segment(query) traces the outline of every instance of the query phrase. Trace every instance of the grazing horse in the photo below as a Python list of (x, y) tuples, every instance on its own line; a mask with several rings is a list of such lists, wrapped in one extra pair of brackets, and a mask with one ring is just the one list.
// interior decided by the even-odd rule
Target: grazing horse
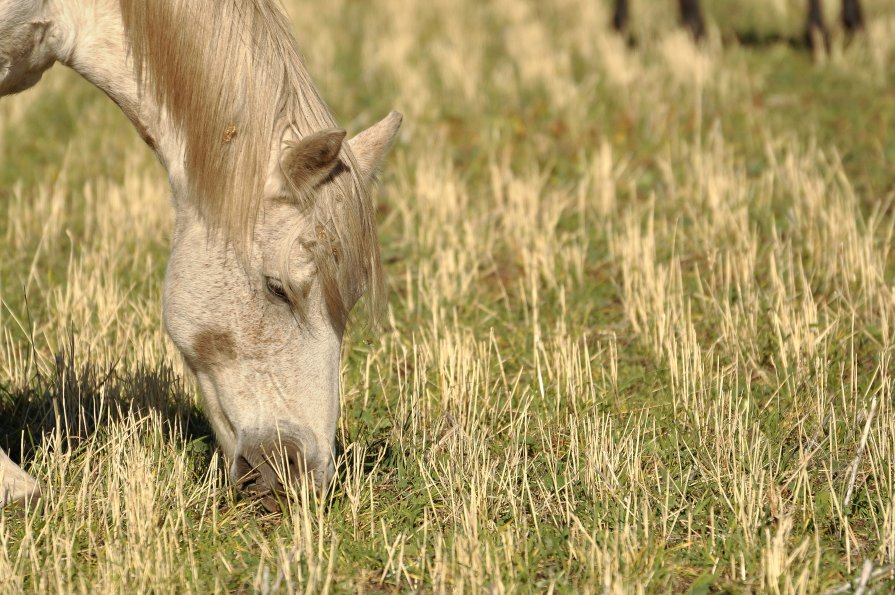
[[(167, 331), (198, 380), (206, 411), (235, 483), (271, 507), (290, 483), (306, 476), (319, 491), (325, 489), (334, 474), (335, 435), (339, 410), (340, 347), (349, 311), (365, 293), (374, 313), (384, 300), (380, 256), (370, 192), (371, 181), (397, 134), (403, 118), (396, 111), (348, 141), (308, 76), (286, 18), (274, 0), (0, 0), (0, 96), (31, 88), (56, 61), (69, 66), (105, 92), (120, 107), (167, 170), (177, 218), (163, 291), (163, 319)], [(39, 493), (38, 484), (0, 451), (0, 503), (31, 499)]]
[[(807, 46), (815, 48), (819, 39), (827, 50), (830, 46), (830, 34), (824, 18), (821, 0), (808, 0), (807, 15), (804, 35)], [(678, 0), (680, 19), (683, 26), (688, 29), (694, 38), (698, 40), (705, 35), (705, 24), (699, 0)], [(860, 0), (842, 0), (841, 20), (845, 30), (851, 34), (863, 28), (864, 22)], [(612, 24), (617, 31), (621, 32), (626, 29), (630, 16), (628, 0), (616, 0), (613, 13)]]

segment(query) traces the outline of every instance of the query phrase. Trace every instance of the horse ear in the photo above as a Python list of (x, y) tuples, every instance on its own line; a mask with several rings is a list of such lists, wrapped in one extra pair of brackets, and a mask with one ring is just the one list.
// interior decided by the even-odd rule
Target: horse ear
[(332, 129), (313, 133), (295, 142), (288, 142), (281, 163), (282, 171), (294, 188), (307, 188), (315, 186), (329, 175), (339, 162), (338, 156), (347, 132), (340, 129)]
[(375, 176), (388, 152), (395, 140), (402, 123), (403, 117), (399, 112), (392, 111), (384, 119), (350, 139), (348, 143), (354, 153), (361, 171), (360, 172), (366, 182), (370, 182)]

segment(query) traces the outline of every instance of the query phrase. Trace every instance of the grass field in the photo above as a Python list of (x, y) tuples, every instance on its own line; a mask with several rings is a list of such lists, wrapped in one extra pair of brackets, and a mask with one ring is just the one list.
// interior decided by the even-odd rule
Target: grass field
[[(390, 286), (389, 311), (378, 330), (359, 311), (344, 345), (341, 439), (347, 450), (336, 483), (325, 499), (303, 498), (275, 516), (232, 491), (192, 381), (160, 325), (160, 293), (173, 219), (165, 174), (122, 115), (102, 94), (59, 66), (33, 91), (0, 102), (0, 445), (42, 482), (45, 498), (37, 510), (0, 512), (0, 592), (281, 592), (801, 592), (850, 591), (864, 572), (869, 588), (895, 588), (895, 252), (895, 7), (885, 0), (867, 0), (868, 32), (847, 46), (839, 36), (830, 56), (816, 56), (773, 39), (801, 33), (802, 2), (717, 0), (707, 3), (710, 39), (698, 49), (674, 26), (673, 1), (635, 3), (634, 48), (607, 31), (608, 2), (578, 0), (286, 1), (312, 74), (343, 125), (354, 133), (395, 108), (405, 113), (405, 129), (387, 164), (377, 194), (379, 230)], [(741, 47), (734, 33), (761, 43)]]

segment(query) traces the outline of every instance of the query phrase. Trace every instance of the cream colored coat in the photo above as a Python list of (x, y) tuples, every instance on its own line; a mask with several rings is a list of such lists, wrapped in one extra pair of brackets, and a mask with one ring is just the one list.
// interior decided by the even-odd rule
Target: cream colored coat
[[(303, 68), (287, 25), (272, 0), (220, 0), (212, 4), (189, 0), (0, 0), (0, 95), (18, 92), (37, 84), (43, 72), (57, 61), (70, 67), (103, 90), (118, 104), (165, 166), (173, 189), (176, 222), (163, 295), (163, 315), (167, 330), (198, 379), (208, 415), (235, 480), (253, 484), (253, 491), (268, 494), (283, 491), (284, 484), (305, 473), (322, 489), (333, 475), (334, 439), (339, 410), (339, 362), (342, 334), (348, 312), (365, 291), (377, 303), (382, 297), (379, 254), (368, 188), (402, 122), (397, 112), (346, 142)], [(0, 504), (38, 495), (38, 484), (0, 451)], [(203, 42), (195, 32), (204, 30), (227, 41)], [(200, 23), (181, 35), (170, 23)], [(251, 45), (240, 35), (227, 35), (227, 31), (251, 31)], [(256, 63), (271, 64), (264, 72), (249, 71)], [(167, 92), (181, 84), (187, 93)]]

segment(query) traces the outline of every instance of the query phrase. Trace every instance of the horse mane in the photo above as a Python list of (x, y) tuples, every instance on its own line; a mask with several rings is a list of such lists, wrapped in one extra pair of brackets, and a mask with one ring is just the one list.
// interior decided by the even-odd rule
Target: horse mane
[[(248, 252), (265, 187), (272, 150), (279, 147), (288, 128), (298, 139), (314, 132), (335, 127), (335, 120), (310, 78), (284, 12), (271, 0), (119, 0), (125, 32), (142, 92), (151, 93), (184, 138), (186, 170), (192, 201), (212, 232), (222, 233), (242, 257)], [(373, 312), (377, 312), (384, 296), (380, 257), (370, 194), (360, 175), (355, 158), (346, 142), (339, 157), (349, 167), (313, 192), (296, 197), (301, 207), (311, 214), (318, 239), (315, 253), (327, 303), (332, 313), (347, 316), (346, 291), (359, 295), (365, 291)]]

